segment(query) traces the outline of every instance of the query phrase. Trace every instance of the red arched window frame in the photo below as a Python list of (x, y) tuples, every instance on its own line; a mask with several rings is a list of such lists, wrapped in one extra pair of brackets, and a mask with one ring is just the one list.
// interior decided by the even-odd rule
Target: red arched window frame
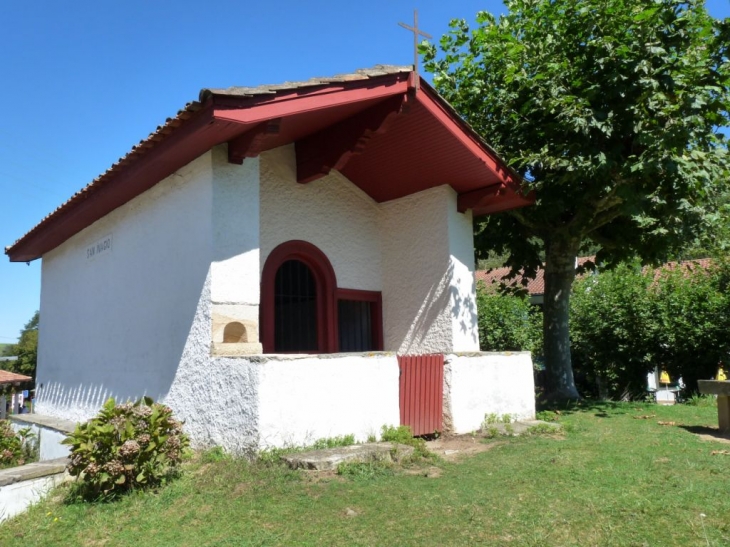
[(315, 279), (317, 299), (317, 326), (318, 346), (317, 353), (336, 353), (338, 345), (336, 317), (336, 296), (337, 284), (334, 269), (325, 254), (313, 244), (298, 239), (279, 244), (269, 255), (262, 271), (260, 313), (261, 341), (264, 353), (273, 353), (275, 349), (275, 275), (283, 263), (289, 260), (299, 260), (309, 267)]

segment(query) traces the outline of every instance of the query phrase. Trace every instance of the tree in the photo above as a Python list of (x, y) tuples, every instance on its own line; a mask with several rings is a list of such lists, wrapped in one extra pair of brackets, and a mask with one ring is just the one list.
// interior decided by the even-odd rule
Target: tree
[(479, 254), (509, 252), (508, 266), (532, 275), (545, 257), (544, 352), (551, 395), (556, 398), (577, 398), (569, 344), (569, 297), (575, 276), (575, 262), (582, 245), (599, 244), (597, 260), (607, 266), (637, 254), (646, 262), (661, 262), (674, 250), (706, 231), (715, 220), (713, 202), (722, 194), (728, 171), (727, 142), (717, 128), (728, 124), (728, 106), (730, 21), (710, 18), (702, 0), (506, 0), (508, 14), (497, 18), (486, 12), (477, 13), (477, 27), (472, 31), (464, 20), (451, 21), (451, 31), (440, 40), (440, 49), (428, 42), (421, 45), (426, 67), (433, 74), (436, 88), (524, 179), (524, 192), (535, 192), (536, 205), (488, 217), (477, 225), (475, 237)]
[(37, 310), (32, 318), (27, 322), (22, 330), (17, 344), (12, 345), (9, 354), (18, 356), (17, 361), (5, 362), (9, 371), (31, 376), (35, 379), (37, 359), (38, 331), (39, 321), (39, 313)]

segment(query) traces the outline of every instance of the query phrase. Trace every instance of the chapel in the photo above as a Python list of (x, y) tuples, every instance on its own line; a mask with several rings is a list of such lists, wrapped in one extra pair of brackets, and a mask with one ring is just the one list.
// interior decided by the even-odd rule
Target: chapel
[(110, 395), (125, 400), (147, 395), (173, 406), (197, 445), (219, 444), (232, 451), (306, 443), (321, 437), (353, 433), (362, 439), (377, 433), (382, 425), (409, 424), (417, 434), (474, 430), (486, 413), (534, 417), (532, 367), (529, 354), (488, 354), (479, 352), (474, 272), (473, 218), (530, 205), (532, 197), (521, 194), (520, 179), (494, 151), (413, 68), (381, 65), (347, 74), (268, 86), (208, 89), (5, 250), (11, 261), (42, 260), (37, 412), (74, 420), (88, 419)]

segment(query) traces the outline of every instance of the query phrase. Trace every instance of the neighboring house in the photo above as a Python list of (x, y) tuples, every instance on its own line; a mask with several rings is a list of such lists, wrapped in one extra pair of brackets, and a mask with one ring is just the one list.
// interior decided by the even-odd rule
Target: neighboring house
[(411, 68), (380, 66), (337, 77), (253, 88), (208, 89), (115, 164), (6, 250), (12, 261), (25, 262), (43, 257), (36, 411), (78, 421), (92, 416), (109, 395), (125, 400), (145, 394), (168, 403), (183, 420), (196, 446), (219, 444), (232, 451), (308, 443), (318, 438), (354, 433), (359, 440), (380, 432), (381, 425), (405, 423), (422, 433), (444, 428), (463, 433), (477, 428), (487, 413), (534, 416), (533, 380), (529, 354), (479, 354), (474, 282), (472, 217), (531, 204), (519, 191), (519, 179), (424, 80), (418, 89)]
[[(486, 270), (479, 270), (475, 273), (477, 282), (481, 281), (488, 287), (494, 284), (498, 285), (502, 283), (525, 288), (529, 296), (531, 304), (542, 306), (544, 301), (545, 284), (544, 279), (544, 268), (539, 268), (534, 279), (526, 278), (519, 274), (512, 278), (507, 279), (512, 268), (506, 267)], [(579, 257), (576, 261), (576, 268), (583, 266), (587, 263), (595, 261), (595, 256), (589, 257)]]
[[(15, 413), (19, 412), (23, 402), (22, 394), (16, 392), (16, 388), (33, 381), (31, 377), (0, 369), (0, 419), (5, 419), (8, 411)], [(0, 362), (4, 361), (17, 360), (17, 357), (5, 357), (0, 359)], [(8, 399), (5, 392), (10, 389), (10, 399)]]
[[(511, 270), (508, 266), (507, 267), (483, 270), (476, 271), (476, 278), (477, 282), (481, 281), (488, 287), (494, 284), (498, 285), (502, 283), (525, 288), (530, 299), (530, 304), (542, 306), (544, 299), (545, 286), (544, 277), (544, 269), (539, 268), (534, 279), (526, 278), (519, 274), (513, 278), (506, 279)], [(695, 268), (706, 269), (712, 264), (712, 259), (706, 258), (701, 259), (695, 259), (676, 262), (669, 262), (654, 270), (657, 277), (663, 269), (673, 270), (677, 268), (678, 266), (689, 270)], [(590, 262), (595, 263), (595, 256), (588, 257), (579, 257), (576, 261), (576, 268), (584, 266)]]

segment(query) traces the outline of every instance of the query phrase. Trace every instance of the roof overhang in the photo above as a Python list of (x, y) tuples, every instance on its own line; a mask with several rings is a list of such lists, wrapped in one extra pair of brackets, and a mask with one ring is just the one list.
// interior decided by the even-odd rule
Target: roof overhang
[(32, 377), (3, 370), (0, 370), (0, 386), (11, 385), (17, 386), (23, 383), (32, 381)]
[(448, 183), (458, 194), (458, 207), (461, 212), (472, 209), (475, 215), (494, 213), (531, 204), (534, 198), (520, 194), (520, 179), (425, 81), (420, 80), (420, 89), (416, 93), (413, 72), (399, 71), (365, 79), (343, 80), (304, 87), (284, 87), (273, 92), (250, 94), (226, 90), (202, 90), (199, 102), (191, 103), (107, 171), (44, 219), (34, 228), (5, 251), (12, 261), (29, 261), (40, 257), (107, 214), (150, 188), (214, 146), (228, 142), (229, 162), (241, 163), (247, 158), (286, 144), (295, 143), (298, 182), (309, 183), (336, 169), (379, 203)]

